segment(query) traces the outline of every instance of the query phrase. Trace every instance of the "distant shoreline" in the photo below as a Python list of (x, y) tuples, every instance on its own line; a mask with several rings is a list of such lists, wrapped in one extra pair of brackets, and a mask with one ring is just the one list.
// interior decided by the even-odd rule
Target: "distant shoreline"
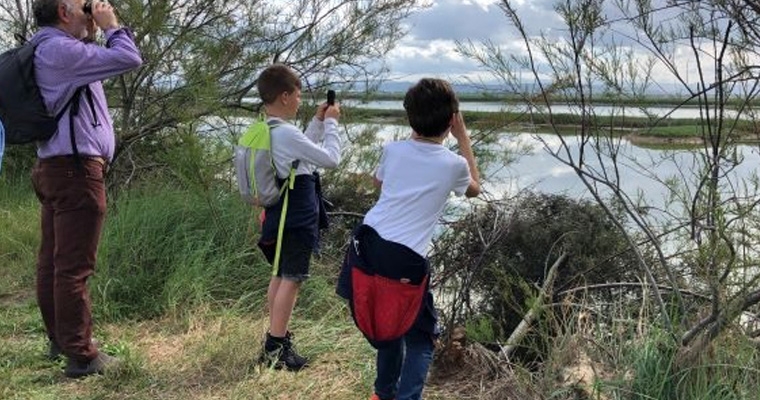
[[(627, 117), (623, 119), (606, 116), (595, 116), (593, 122), (603, 129), (607, 129), (624, 137), (632, 143), (639, 146), (662, 146), (673, 145), (690, 147), (703, 145), (702, 133), (703, 125), (699, 119), (687, 118), (663, 118), (653, 128), (651, 119), (644, 117)], [(571, 135), (576, 134), (582, 122), (582, 117), (572, 114), (556, 114), (548, 115), (507, 112), (469, 111), (464, 114), (467, 125), (477, 129), (499, 128), (522, 131), (528, 133), (555, 133)], [(376, 109), (353, 107), (344, 107), (343, 115), (371, 123), (406, 125), (406, 118), (404, 111), (400, 110)], [(756, 131), (751, 121), (741, 120), (736, 123), (733, 130), (737, 143), (751, 144), (760, 143), (760, 132)]]
[[(592, 102), (592, 106), (651, 107), (662, 107), (673, 106), (694, 108), (699, 107), (699, 100), (676, 95), (668, 96), (664, 95), (638, 98), (623, 99), (606, 96), (596, 96)], [(506, 105), (527, 104), (528, 98), (521, 94), (497, 93), (460, 93), (456, 96), (460, 102), (473, 102), (502, 103)], [(349, 100), (367, 103), (375, 101), (396, 101), (403, 102), (405, 93), (399, 92), (374, 92), (365, 96), (358, 93), (348, 93), (343, 97), (338, 99), (344, 101)], [(578, 104), (576, 100), (556, 96), (547, 98), (550, 104)], [(529, 100), (537, 106), (545, 106), (545, 100), (539, 95), (535, 95)], [(321, 92), (314, 92), (309, 94), (315, 98), (322, 98)], [(735, 104), (739, 104), (738, 100)]]

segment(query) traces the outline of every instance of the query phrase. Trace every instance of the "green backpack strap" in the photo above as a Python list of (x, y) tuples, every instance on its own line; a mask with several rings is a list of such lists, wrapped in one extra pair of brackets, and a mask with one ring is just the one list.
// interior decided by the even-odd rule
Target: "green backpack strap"
[(272, 276), (276, 276), (279, 271), (279, 265), (281, 253), (281, 248), (283, 235), (289, 200), (289, 192), (294, 188), (295, 174), (297, 168), (299, 164), (299, 160), (294, 160), (290, 169), (288, 180), (285, 184), (283, 184), (282, 190), (284, 190), (284, 199), (279, 222), (276, 244), (275, 255), (273, 263), (273, 267)]

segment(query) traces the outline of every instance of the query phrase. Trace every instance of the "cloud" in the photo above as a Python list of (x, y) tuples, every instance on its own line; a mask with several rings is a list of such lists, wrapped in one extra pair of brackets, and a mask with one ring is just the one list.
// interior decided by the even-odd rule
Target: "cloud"
[(410, 36), (415, 41), (438, 40), (460, 40), (464, 38), (469, 38), (475, 40), (480, 40), (507, 35), (508, 29), (505, 16), (494, 1), (484, 0), (437, 0), (431, 7), (414, 14), (409, 18), (406, 24), (410, 31)]
[[(391, 71), (391, 80), (416, 80), (423, 76), (434, 76), (456, 81), (471, 80), (490, 80), (490, 74), (483, 70), (476, 61), (462, 56), (456, 50), (458, 42), (470, 41), (477, 44), (487, 40), (504, 46), (507, 51), (520, 51), (524, 46), (517, 36), (516, 32), (496, 0), (434, 0), (429, 7), (412, 15), (405, 24), (408, 33), (388, 56), (386, 62)], [(527, 26), (548, 26), (547, 21), (559, 20), (553, 10), (550, 0), (517, 2)]]
[[(385, 61), (391, 72), (390, 80), (413, 81), (425, 76), (439, 77), (460, 83), (470, 80), (491, 83), (495, 81), (494, 76), (476, 61), (457, 53), (457, 43), (471, 43), (475, 45), (488, 41), (498, 46), (505, 55), (526, 55), (525, 45), (502, 8), (502, 1), (492, 0), (430, 0), (430, 6), (412, 15), (405, 24), (408, 33), (388, 56)], [(567, 26), (555, 10), (555, 0), (512, 0), (513, 4), (529, 36), (536, 37), (542, 35), (552, 43), (561, 45), (567, 41)], [(646, 61), (654, 54), (646, 48), (647, 42), (640, 30), (623, 19), (623, 12), (610, 5), (604, 11), (604, 17), (617, 22), (601, 36), (597, 36), (594, 44), (599, 51), (606, 45), (614, 45), (619, 51), (630, 50), (641, 74), (645, 73)], [(697, 81), (697, 63), (694, 59), (693, 51), (687, 47), (688, 43), (684, 42), (680, 47), (674, 47), (674, 52), (670, 58), (673, 66), (681, 75), (682, 81), (693, 87)], [(684, 90), (670, 68), (661, 63), (654, 66), (651, 75), (653, 84), (649, 90), (660, 92), (671, 92), (675, 90)], [(676, 22), (683, 10), (671, 8), (658, 11), (652, 22), (665, 27)], [(535, 51), (533, 55), (541, 77), (545, 79), (551, 70), (547, 60)], [(712, 50), (706, 45), (701, 51), (704, 71), (710, 76), (712, 63), (708, 59)], [(528, 80), (533, 75), (527, 71), (518, 74)], [(600, 51), (600, 57), (611, 57), (612, 53)], [(621, 74), (629, 70), (620, 69)]]

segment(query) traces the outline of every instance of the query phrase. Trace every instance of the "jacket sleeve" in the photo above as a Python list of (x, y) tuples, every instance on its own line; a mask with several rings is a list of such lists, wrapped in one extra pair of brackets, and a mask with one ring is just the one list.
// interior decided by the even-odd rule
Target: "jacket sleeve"
[(324, 138), (324, 123), (317, 118), (313, 117), (304, 133), (311, 141), (318, 144), (322, 142)]
[(85, 42), (69, 37), (59, 39), (65, 43), (51, 43), (47, 53), (51, 60), (50, 65), (56, 65), (61, 67), (61, 75), (71, 81), (74, 87), (77, 87), (123, 74), (142, 65), (142, 59), (139, 51), (136, 46), (133, 35), (127, 28), (105, 31), (107, 41), (105, 46)]
[(322, 146), (315, 143), (308, 137), (304, 134), (299, 133), (291, 136), (289, 153), (296, 159), (301, 160), (318, 167), (329, 168), (333, 168), (337, 167), (341, 159), (341, 141), (338, 130), (338, 122), (332, 118), (326, 118), (323, 123), (324, 127), (324, 138)]

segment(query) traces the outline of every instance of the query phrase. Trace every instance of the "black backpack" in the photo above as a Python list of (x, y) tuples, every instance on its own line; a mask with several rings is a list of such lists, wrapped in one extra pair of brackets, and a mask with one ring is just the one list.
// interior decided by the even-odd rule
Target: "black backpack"
[(58, 122), (74, 100), (79, 101), (79, 90), (66, 104), (60, 112), (56, 115), (48, 111), (44, 103), (35, 77), (34, 58), (36, 44), (29, 41), (23, 45), (0, 54), (0, 117), (5, 129), (5, 143), (10, 144), (22, 144), (50, 139), (56, 132), (58, 127)]

